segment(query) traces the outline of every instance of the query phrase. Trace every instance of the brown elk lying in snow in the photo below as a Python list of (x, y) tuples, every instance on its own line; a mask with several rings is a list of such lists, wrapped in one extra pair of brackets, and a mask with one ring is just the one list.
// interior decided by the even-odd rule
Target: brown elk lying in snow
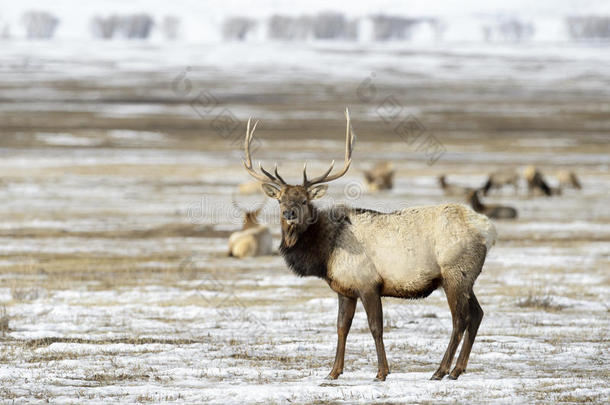
[(334, 365), (328, 377), (335, 380), (343, 371), (346, 340), (356, 308), (357, 298), (362, 301), (376, 348), (378, 363), (377, 380), (385, 380), (389, 371), (383, 341), (382, 296), (405, 298), (424, 298), (440, 287), (444, 289), (452, 315), (453, 328), (449, 344), (438, 369), (431, 378), (438, 380), (448, 374), (457, 348), (464, 336), (464, 342), (456, 364), (449, 377), (455, 380), (465, 370), (483, 313), (473, 291), (473, 285), (482, 269), (487, 253), (496, 240), (495, 227), (488, 218), (463, 205), (454, 204), (414, 207), (391, 213), (385, 213), (337, 205), (324, 209), (317, 208), (312, 201), (323, 196), (328, 186), (323, 184), (339, 178), (348, 171), (351, 161), (353, 138), (349, 116), (346, 109), (347, 128), (344, 166), (338, 173), (330, 175), (334, 164), (321, 176), (309, 179), (304, 168), (302, 185), (288, 185), (280, 175), (276, 167), (273, 175), (260, 166), (261, 174), (253, 169), (249, 150), (256, 124), (251, 128), (249, 119), (246, 133), (244, 165), (249, 174), (262, 183), (263, 192), (280, 202), (282, 238), (280, 250), (288, 266), (299, 276), (320, 276), (338, 295), (338, 340)]
[(233, 206), (244, 214), (242, 230), (232, 233), (229, 239), (229, 256), (233, 256), (239, 258), (257, 256), (270, 255), (272, 252), (272, 236), (267, 226), (258, 223), (258, 216), (263, 208), (264, 204), (256, 210), (248, 210), (240, 207), (233, 198)]
[(495, 205), (486, 205), (481, 202), (478, 196), (479, 190), (473, 190), (467, 194), (467, 201), (476, 212), (483, 214), (490, 218), (497, 219), (513, 219), (517, 218), (517, 212), (515, 208), (507, 206)]
[(392, 162), (380, 162), (369, 170), (365, 170), (363, 173), (369, 190), (373, 192), (384, 190), (389, 190), (393, 188), (393, 181), (395, 172), (392, 167)]

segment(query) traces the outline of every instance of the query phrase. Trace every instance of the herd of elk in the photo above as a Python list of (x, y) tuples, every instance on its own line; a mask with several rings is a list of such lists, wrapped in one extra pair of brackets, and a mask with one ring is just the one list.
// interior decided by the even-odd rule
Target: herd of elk
[[(566, 170), (562, 170), (557, 173), (558, 187), (551, 187), (540, 170), (534, 166), (530, 165), (524, 169), (523, 176), (527, 184), (528, 191), (529, 195), (540, 194), (548, 196), (556, 195), (560, 195), (562, 190), (570, 188), (577, 189), (582, 189), (580, 181), (573, 171)], [(484, 184), (479, 188), (485, 196), (494, 189), (500, 189), (508, 185), (512, 186), (513, 190), (517, 193), (519, 186), (519, 177), (517, 173), (514, 169), (507, 169), (495, 171), (489, 174)], [(474, 189), (465, 187), (448, 184), (445, 174), (438, 177), (439, 184), (445, 195), (467, 195)]]
[(272, 238), (270, 230), (267, 226), (259, 224), (258, 217), (264, 207), (263, 203), (257, 210), (248, 210), (240, 207), (234, 198), (232, 202), (235, 209), (239, 210), (243, 215), (242, 230), (232, 233), (229, 239), (229, 256), (240, 258), (258, 256), (270, 255), (272, 252)]
[[(346, 339), (349, 332), (358, 299), (362, 301), (376, 348), (378, 364), (377, 380), (385, 380), (389, 372), (383, 341), (383, 322), (381, 297), (424, 298), (440, 287), (444, 289), (452, 315), (453, 327), (450, 340), (444, 356), (432, 379), (439, 380), (448, 374), (450, 378), (456, 379), (464, 372), (483, 314), (472, 288), (482, 269), (486, 256), (496, 239), (496, 230), (488, 218), (461, 204), (448, 204), (414, 207), (390, 213), (337, 205), (322, 209), (313, 204), (313, 200), (321, 198), (327, 190), (327, 183), (343, 176), (350, 167), (353, 142), (349, 113), (346, 109), (347, 126), (344, 164), (342, 169), (331, 175), (334, 163), (320, 176), (309, 179), (304, 167), (302, 185), (288, 185), (279, 174), (276, 166), (273, 175), (260, 165), (260, 173), (253, 168), (250, 153), (250, 146), (257, 123), (248, 121), (244, 146), (245, 154), (244, 166), (249, 174), (261, 183), (264, 194), (278, 201), (281, 215), (281, 240), (280, 251), (288, 266), (299, 276), (315, 276), (325, 280), (338, 297), (337, 347), (334, 365), (328, 377), (335, 380), (343, 372)], [(450, 368), (458, 346), (463, 337), (464, 341), (454, 369)]]
[[(517, 210), (513, 207), (498, 205), (488, 205), (481, 202), (480, 198), (480, 194), (487, 195), (492, 189), (500, 189), (507, 185), (511, 186), (516, 193), (519, 187), (519, 177), (517, 173), (514, 169), (493, 171), (488, 177), (484, 185), (478, 188), (472, 188), (460, 186), (448, 183), (445, 175), (439, 175), (438, 180), (439, 184), (445, 195), (458, 195), (465, 196), (466, 200), (475, 211), (494, 219), (513, 219), (517, 218)], [(533, 166), (528, 166), (524, 171), (524, 177), (527, 183), (528, 191), (529, 195), (538, 194), (542, 194), (547, 196), (560, 195), (563, 188), (567, 188), (582, 189), (581, 183), (574, 172), (565, 170), (558, 172), (557, 176), (558, 182), (558, 187), (551, 187), (542, 174), (540, 170)]]

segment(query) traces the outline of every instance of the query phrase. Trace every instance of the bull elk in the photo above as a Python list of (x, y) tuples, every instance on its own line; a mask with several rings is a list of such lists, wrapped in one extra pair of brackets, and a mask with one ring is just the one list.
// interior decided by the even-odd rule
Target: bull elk
[(362, 301), (376, 348), (378, 364), (377, 380), (385, 380), (389, 372), (383, 341), (383, 321), (381, 297), (424, 298), (440, 287), (444, 289), (452, 315), (453, 327), (450, 340), (443, 358), (432, 379), (439, 380), (448, 374), (460, 341), (465, 339), (456, 364), (448, 377), (456, 380), (465, 369), (483, 314), (473, 290), (473, 285), (482, 269), (487, 253), (496, 240), (495, 227), (488, 218), (463, 205), (453, 204), (414, 207), (390, 213), (337, 205), (324, 209), (317, 208), (312, 202), (324, 195), (330, 182), (343, 176), (350, 167), (354, 136), (351, 129), (349, 113), (345, 111), (347, 123), (343, 169), (332, 175), (334, 163), (319, 177), (309, 178), (304, 167), (302, 185), (287, 184), (278, 172), (277, 163), (273, 175), (259, 164), (260, 173), (253, 168), (249, 149), (257, 123), (248, 121), (244, 145), (245, 155), (244, 166), (248, 173), (261, 183), (264, 193), (278, 201), (281, 214), (281, 240), (280, 251), (288, 266), (299, 276), (316, 276), (326, 281), (332, 290), (338, 294), (337, 346), (334, 364), (328, 378), (335, 379), (343, 372), (346, 341), (358, 300)]
[(487, 205), (482, 203), (479, 198), (478, 194), (480, 190), (473, 190), (468, 193), (466, 200), (470, 203), (471, 207), (477, 212), (485, 215), (490, 218), (497, 219), (513, 219), (517, 218), (517, 210), (513, 207), (498, 205)]
[(369, 170), (365, 170), (363, 173), (369, 190), (375, 192), (385, 190), (389, 190), (393, 188), (393, 183), (395, 171), (393, 169), (392, 162), (380, 162)]
[(235, 209), (243, 213), (243, 222), (241, 230), (233, 233), (229, 239), (229, 256), (240, 258), (256, 256), (270, 255), (272, 252), (272, 237), (269, 229), (267, 226), (259, 224), (258, 217), (264, 206), (263, 203), (257, 210), (248, 210), (240, 207), (234, 199), (232, 203)]

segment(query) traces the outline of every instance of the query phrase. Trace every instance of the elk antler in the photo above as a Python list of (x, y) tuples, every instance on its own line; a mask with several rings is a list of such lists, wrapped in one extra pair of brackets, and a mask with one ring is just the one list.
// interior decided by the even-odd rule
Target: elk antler
[(328, 170), (322, 175), (309, 180), (307, 179), (306, 168), (306, 162), (303, 171), (303, 186), (306, 187), (321, 183), (329, 182), (337, 179), (344, 175), (349, 169), (351, 162), (351, 157), (353, 149), (354, 137), (350, 122), (350, 116), (347, 107), (345, 111), (346, 123), (346, 139), (344, 163), (342, 170), (335, 174), (329, 175), (334, 166), (334, 160), (332, 161)]
[(257, 180), (263, 183), (268, 183), (270, 182), (281, 187), (282, 186), (286, 185), (286, 183), (278, 173), (277, 164), (275, 166), (275, 171), (274, 169), (275, 176), (265, 170), (259, 161), (259, 168), (264, 175), (262, 175), (254, 170), (252, 166), (250, 150), (250, 145), (253, 138), (253, 134), (259, 121), (255, 122), (251, 130), (250, 131), (251, 118), (249, 118), (247, 124), (247, 129), (244, 143), (245, 155), (245, 160), (243, 160), (244, 167), (245, 167), (249, 174)]

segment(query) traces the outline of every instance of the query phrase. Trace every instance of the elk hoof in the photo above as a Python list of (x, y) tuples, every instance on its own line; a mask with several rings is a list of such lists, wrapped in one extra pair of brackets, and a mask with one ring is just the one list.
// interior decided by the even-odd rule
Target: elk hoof
[(452, 380), (457, 380), (459, 376), (463, 373), (463, 370), (456, 368), (455, 367), (449, 375), (448, 378)]
[(324, 379), (329, 380), (334, 380), (338, 379), (339, 375), (343, 373), (339, 372), (332, 372)]
[(443, 378), (447, 373), (439, 370), (440, 371), (436, 371), (430, 379), (431, 380), (442, 380)]
[(379, 372), (375, 378), (374, 381), (381, 382), (385, 381), (387, 376), (388, 372), (385, 373)]

